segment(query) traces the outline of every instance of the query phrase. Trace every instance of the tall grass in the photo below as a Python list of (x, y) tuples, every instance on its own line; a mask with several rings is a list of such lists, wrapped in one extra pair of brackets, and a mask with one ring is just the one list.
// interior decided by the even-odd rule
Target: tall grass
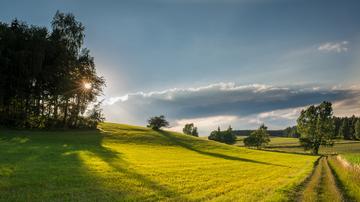
[(353, 199), (357, 201), (360, 201), (360, 172), (356, 169), (354, 169), (351, 167), (346, 166), (340, 161), (334, 157), (330, 157), (332, 158), (329, 158), (329, 163), (331, 168), (334, 172), (334, 173), (340, 182), (347, 195), (348, 196)]

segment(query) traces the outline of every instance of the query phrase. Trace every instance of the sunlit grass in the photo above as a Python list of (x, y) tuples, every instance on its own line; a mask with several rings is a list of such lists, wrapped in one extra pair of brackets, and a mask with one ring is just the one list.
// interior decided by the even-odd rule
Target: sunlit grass
[[(354, 154), (354, 156), (353, 160), (356, 161), (356, 153), (360, 153), (360, 141), (348, 140), (342, 140), (338, 139), (340, 140), (335, 140), (335, 143), (333, 147), (321, 146), (319, 150), (319, 153), (323, 155), (336, 154)], [(269, 144), (265, 149), (267, 150), (271, 150), (287, 152), (296, 153), (305, 153), (309, 154), (311, 152), (309, 151), (304, 151), (303, 146), (302, 148), (300, 144), (298, 138), (273, 137), (271, 137), (271, 140)], [(238, 146), (243, 146), (243, 143), (241, 139), (235, 144)]]
[(347, 154), (342, 154), (343, 157), (352, 164), (355, 165), (360, 165), (360, 153), (345, 153)]
[(218, 143), (171, 132), (157, 132), (146, 128), (107, 123), (101, 125), (99, 131), (41, 132), (11, 131), (0, 131), (0, 201), (27, 201), (31, 200), (54, 201), (64, 201), (68, 200), (77, 201), (120, 201), (124, 200), (147, 201), (201, 201), (205, 200), (230, 201), (286, 200), (288, 193), (310, 173), (317, 157), (252, 150)]
[(360, 201), (360, 173), (358, 169), (354, 169), (345, 165), (340, 161), (334, 157), (330, 158), (329, 159), (329, 164), (330, 166), (333, 170), (339, 181), (339, 182), (345, 191), (348, 196), (354, 201)]

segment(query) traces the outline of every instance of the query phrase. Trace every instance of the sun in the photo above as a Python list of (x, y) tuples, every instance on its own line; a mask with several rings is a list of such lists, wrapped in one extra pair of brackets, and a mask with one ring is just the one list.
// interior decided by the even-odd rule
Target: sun
[(91, 83), (85, 82), (83, 84), (83, 88), (87, 90), (91, 89), (92, 87)]

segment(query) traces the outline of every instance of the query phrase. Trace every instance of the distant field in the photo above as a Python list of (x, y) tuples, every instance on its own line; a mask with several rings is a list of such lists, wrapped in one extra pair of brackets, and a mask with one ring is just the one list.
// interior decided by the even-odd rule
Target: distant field
[(295, 186), (299, 184), (310, 174), (317, 157), (312, 156), (253, 150), (218, 143), (171, 132), (157, 132), (146, 128), (107, 123), (101, 125), (99, 131), (36, 132), (22, 131), (0, 130), (0, 201), (202, 201), (206, 200), (221, 201), (236, 201), (291, 200), (290, 196)]
[[(273, 137), (271, 137), (271, 141), (267, 147), (266, 149), (269, 150), (282, 151), (286, 152), (301, 153), (310, 153), (310, 151), (305, 152), (302, 147), (301, 147), (297, 138), (274, 137)], [(319, 153), (322, 154), (339, 154), (356, 153), (360, 153), (360, 141), (346, 140), (339, 140), (335, 141), (335, 145), (332, 147), (320, 147)], [(243, 146), (243, 142), (242, 139), (244, 138), (239, 138), (236, 144), (236, 145), (241, 146)]]

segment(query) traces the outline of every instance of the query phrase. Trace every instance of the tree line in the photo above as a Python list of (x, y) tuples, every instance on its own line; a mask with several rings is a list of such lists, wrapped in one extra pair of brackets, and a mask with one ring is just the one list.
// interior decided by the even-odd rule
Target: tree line
[(334, 136), (337, 138), (341, 138), (345, 139), (350, 140), (360, 139), (360, 117), (355, 117), (354, 115), (350, 117), (334, 117)]
[[(89, 50), (83, 47), (85, 27), (70, 13), (65, 14), (58, 11), (54, 16), (51, 25), (51, 29), (33, 25), (29, 25), (16, 19), (9, 24), (0, 22), (0, 125), (12, 127), (37, 128), (49, 128), (56, 127), (81, 128), (96, 127), (97, 123), (103, 120), (99, 104), (95, 103), (105, 84), (104, 78), (97, 75), (94, 60)], [(90, 103), (95, 107), (89, 110)]]

